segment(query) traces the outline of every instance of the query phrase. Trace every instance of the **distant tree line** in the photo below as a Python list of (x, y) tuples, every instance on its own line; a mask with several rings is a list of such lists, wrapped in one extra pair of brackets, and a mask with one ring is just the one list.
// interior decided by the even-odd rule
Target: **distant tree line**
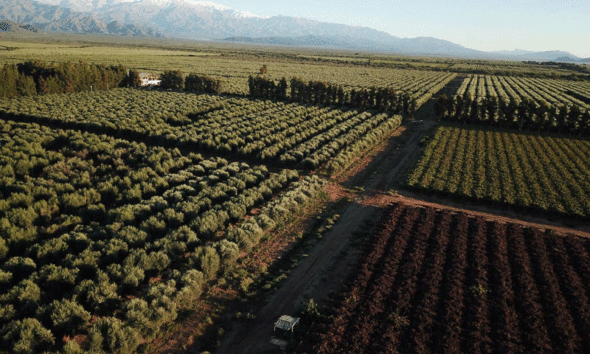
[(140, 85), (139, 76), (136, 70), (129, 70), (123, 66), (110, 66), (99, 64), (89, 64), (84, 62), (74, 63), (45, 63), (37, 61), (29, 61), (24, 63), (14, 64), (7, 64), (0, 68), (0, 97), (11, 98), (15, 97), (62, 93), (69, 93), (94, 90), (105, 90), (120, 86), (135, 87)]
[(583, 136), (590, 136), (590, 111), (582, 110), (579, 106), (561, 105), (550, 105), (543, 101), (539, 104), (530, 99), (526, 98), (519, 102), (493, 97), (488, 97), (481, 99), (474, 99), (468, 94), (464, 97), (456, 95), (449, 97), (445, 95), (440, 96), (435, 107), (436, 112), (442, 121), (456, 122), (468, 124), (476, 124), (539, 132), (547, 132), (578, 135)]
[(279, 82), (259, 76), (255, 77), (249, 76), (249, 96), (255, 98), (296, 101), (305, 104), (312, 104), (328, 106), (345, 106), (363, 109), (373, 109), (381, 112), (386, 111), (398, 113), (404, 113), (407, 117), (412, 117), (416, 109), (416, 99), (406, 92), (401, 93), (391, 88), (366, 88), (354, 89), (349, 92), (345, 91), (342, 85), (333, 84), (319, 81), (305, 81), (299, 78), (291, 78), (290, 83), (290, 91), (286, 79), (282, 78)]
[(178, 70), (174, 71), (169, 70), (160, 75), (161, 82), (160, 87), (164, 89), (183, 90), (193, 92), (198, 92), (218, 94), (221, 93), (222, 87), (221, 80), (212, 78), (208, 76), (204, 76), (195, 74), (190, 74), (185, 79), (183, 72)]
[[(577, 67), (566, 68), (566, 66), (559, 66), (555, 69), (565, 69), (572, 72), (561, 72), (557, 70), (538, 70), (533, 67), (529, 68), (525, 65), (519, 66), (512, 68), (506, 67), (499, 65), (470, 65), (468, 63), (464, 66), (458, 65), (450, 67), (444, 66), (439, 67), (431, 66), (428, 70), (441, 72), (449, 72), (469, 74), (504, 76), (530, 78), (559, 79), (574, 81), (590, 81), (590, 77), (589, 72), (584, 70), (583, 66), (575, 64), (568, 64), (569, 65), (576, 65)], [(542, 65), (542, 63), (532, 62), (522, 62), (528, 65), (538, 64)], [(551, 65), (547, 65), (547, 69), (551, 69)], [(566, 64), (568, 63), (558, 63), (561, 64)], [(549, 62), (553, 64), (557, 63)]]
[(590, 68), (586, 66), (578, 64), (573, 63), (559, 62), (549, 61), (545, 62), (529, 61), (523, 61), (524, 64), (533, 65), (537, 65), (551, 67), (555, 67), (561, 69), (579, 72), (582, 73), (590, 73)]
[[(0, 98), (12, 98), (16, 97), (79, 92), (97, 90), (105, 90), (117, 87), (141, 87), (141, 82), (139, 71), (132, 69), (128, 69), (122, 65), (110, 66), (99, 64), (89, 64), (84, 62), (74, 63), (45, 63), (38, 61), (29, 61), (24, 63), (14, 64), (6, 64), (0, 68)], [(191, 74), (185, 78), (181, 71), (166, 71), (160, 76), (162, 88), (179, 90), (183, 89), (187, 91), (220, 94), (222, 89), (221, 81), (210, 77)]]

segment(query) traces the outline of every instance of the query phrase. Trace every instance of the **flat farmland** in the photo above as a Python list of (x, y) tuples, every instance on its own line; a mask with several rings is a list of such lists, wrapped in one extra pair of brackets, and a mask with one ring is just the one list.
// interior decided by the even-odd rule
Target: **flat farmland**
[(349, 90), (356, 88), (388, 87), (409, 92), (418, 99), (424, 92), (424, 85), (443, 80), (451, 80), (456, 74), (444, 72), (410, 69), (397, 69), (376, 67), (369, 65), (354, 65), (338, 62), (327, 62), (311, 60), (305, 60), (297, 55), (286, 53), (235, 52), (222, 47), (218, 48), (204, 45), (195, 45), (165, 48), (125, 47), (118, 46), (53, 43), (26, 43), (5, 41), (3, 45), (11, 50), (0, 50), (0, 63), (12, 63), (33, 60), (42, 60), (58, 62), (75, 62), (82, 60), (91, 63), (113, 65), (122, 65), (142, 71), (152, 72), (159, 74), (166, 70), (180, 70), (187, 74), (191, 73), (210, 76), (224, 82), (224, 92), (234, 94), (248, 94), (248, 76), (257, 74), (263, 64), (269, 67), (268, 76), (274, 79), (300, 77), (307, 81), (322, 81), (340, 84)]
[(55, 95), (13, 99), (0, 101), (0, 115), (9, 119), (26, 121), (85, 130), (160, 144), (172, 147), (181, 147), (193, 151), (220, 154), (227, 157), (236, 158), (279, 166), (298, 167), (313, 169), (333, 159), (332, 170), (346, 166), (347, 162), (366, 145), (377, 143), (400, 126), (402, 117), (394, 114), (306, 105), (203, 94), (199, 95), (185, 93), (127, 89), (116, 89), (102, 92), (88, 92), (70, 95)]
[[(283, 170), (272, 173), (264, 166), (251, 166), (218, 158), (206, 159), (194, 153), (184, 155), (177, 149), (167, 149), (85, 132), (49, 128), (32, 124), (0, 120), (0, 260), (2, 346), (9, 352), (30, 353), (61, 350), (76, 351), (82, 346), (97, 352), (135, 352), (139, 344), (153, 339), (164, 325), (176, 319), (179, 313), (193, 310), (208, 281), (217, 278), (217, 273), (232, 269), (241, 253), (246, 253), (258, 244), (264, 234), (300, 211), (307, 201), (314, 198), (325, 182), (316, 177), (299, 178), (297, 171)], [(256, 215), (243, 218), (257, 207)]]
[(577, 353), (588, 351), (590, 318), (589, 283), (590, 244), (587, 238), (570, 235), (559, 235), (554, 232), (452, 211), (396, 203), (386, 212), (381, 224), (369, 243), (352, 280), (334, 314), (323, 329), (312, 352), (317, 353), (384, 353), (431, 352), (454, 353), (460, 352), (479, 353), (499, 352), (506, 353), (539, 353), (544, 352)]
[(436, 129), (415, 166), (408, 176), (407, 185), (417, 190), (438, 193), (455, 198), (466, 198), (472, 201), (527, 208), (543, 212), (586, 218), (590, 217), (590, 144), (589, 140), (521, 132), (516, 131), (454, 125), (443, 125)]
[[(507, 63), (306, 50), (242, 47), (194, 42), (118, 41), (89, 37), (80, 42), (29, 43), (6, 40), (3, 34), (0, 59), (14, 87), (0, 105), (0, 353), (275, 352), (269, 341), (278, 314), (302, 316), (288, 351), (322, 353), (467, 352), (590, 352), (590, 245), (583, 235), (590, 216), (590, 144), (584, 133), (589, 88), (584, 76), (565, 68), (515, 62)], [(165, 89), (134, 88), (140, 75), (132, 69), (179, 81)], [(104, 64), (118, 74), (117, 81), (104, 81), (85, 63), (62, 65), (75, 60)], [(435, 117), (444, 100), (446, 115), (465, 117), (465, 125), (451, 124)], [(216, 94), (189, 91), (216, 80), (222, 83)], [(322, 312), (329, 303), (331, 318), (307, 316), (312, 303)], [(50, 90), (46, 80), (63, 85), (64, 90)], [(297, 343), (306, 335), (315, 343)], [(45, 64), (22, 63), (43, 58)], [(497, 71), (507, 75), (480, 75)]]

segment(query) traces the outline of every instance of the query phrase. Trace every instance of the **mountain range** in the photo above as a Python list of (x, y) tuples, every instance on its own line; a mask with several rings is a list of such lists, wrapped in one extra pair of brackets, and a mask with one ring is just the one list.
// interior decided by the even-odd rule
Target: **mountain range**
[(163, 37), (163, 35), (151, 28), (132, 23), (128, 23), (112, 20), (105, 20), (99, 17), (83, 12), (79, 12), (66, 7), (53, 5), (27, 0), (3, 0), (0, 4), (0, 20), (6, 20), (15, 22), (24, 25), (31, 25), (42, 31), (46, 31), (101, 34), (140, 36)]
[(248, 12), (238, 11), (214, 2), (193, 0), (2, 0), (0, 7), (0, 20), (9, 20), (25, 25), (31, 25), (43, 31), (54, 31), (84, 33), (179, 38), (199, 40), (221, 40), (244, 43), (332, 48), (388, 52), (402, 54), (428, 55), (485, 59), (497, 59), (547, 61), (590, 62), (590, 58), (582, 59), (563, 51), (533, 52), (519, 50), (511, 51), (488, 52), (473, 50), (451, 42), (430, 37), (400, 38), (372, 28), (322, 22), (296, 17), (283, 16), (263, 17)]

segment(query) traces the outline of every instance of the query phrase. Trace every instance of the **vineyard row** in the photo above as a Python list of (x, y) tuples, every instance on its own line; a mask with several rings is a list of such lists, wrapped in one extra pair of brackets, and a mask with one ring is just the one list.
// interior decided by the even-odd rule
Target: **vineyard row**
[(561, 236), (550, 231), (524, 227), (427, 207), (421, 208), (396, 204), (390, 208), (361, 259), (357, 273), (329, 321), (315, 336), (314, 353), (456, 353), (460, 352), (479, 353), (499, 352), (506, 353), (581, 353), (590, 350), (590, 244), (587, 239), (571, 235)]

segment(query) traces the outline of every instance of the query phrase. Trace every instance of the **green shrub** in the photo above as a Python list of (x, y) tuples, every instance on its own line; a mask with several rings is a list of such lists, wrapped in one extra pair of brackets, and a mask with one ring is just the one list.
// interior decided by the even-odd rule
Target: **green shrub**
[(145, 300), (138, 298), (127, 301), (123, 306), (123, 312), (127, 321), (128, 325), (138, 331), (143, 337), (151, 337), (159, 330), (159, 326), (153, 321), (153, 315), (154, 311)]
[(33, 273), (36, 269), (36, 264), (31, 258), (25, 257), (12, 257), (6, 261), (2, 267), (3, 270), (12, 273), (14, 280), (19, 281), (27, 277)]
[(217, 273), (219, 269), (220, 265), (220, 257), (215, 248), (208, 246), (199, 248), (196, 252), (192, 257), (193, 261), (197, 267), (201, 270), (207, 279), (212, 279)]
[(118, 319), (111, 317), (99, 318), (95, 323), (94, 323), (89, 331), (88, 340), (88, 348), (90, 352), (99, 353), (125, 354), (134, 352), (138, 345), (139, 335), (133, 328), (126, 326)]
[(55, 300), (43, 309), (45, 316), (51, 324), (51, 327), (57, 335), (74, 335), (76, 332), (87, 328), (91, 315), (82, 305), (74, 301), (66, 299)]
[(215, 244), (222, 263), (224, 267), (232, 267), (235, 263), (238, 258), (239, 254), (239, 247), (236, 243), (226, 240), (221, 240)]
[(195, 301), (202, 293), (202, 287), (204, 282), (204, 278), (203, 273), (194, 269), (190, 269), (182, 275), (179, 283), (181, 287), (177, 294), (176, 299), (177, 302), (181, 307), (191, 309)]
[(117, 308), (120, 298), (117, 292), (117, 284), (111, 283), (108, 275), (102, 271), (98, 271), (97, 276), (95, 280), (84, 280), (78, 284), (74, 290), (74, 300), (78, 301), (88, 309), (100, 313), (105, 312), (110, 312)]
[(176, 90), (184, 88), (184, 76), (182, 72), (178, 70), (176, 71), (165, 71), (160, 77), (161, 80), (160, 87), (164, 89), (172, 89)]
[(1, 333), (4, 346), (12, 353), (17, 354), (33, 354), (40, 353), (49, 349), (55, 342), (54, 338), (50, 330), (42, 326), (42, 325), (36, 318), (26, 318), (22, 320), (12, 321), (2, 329)]

